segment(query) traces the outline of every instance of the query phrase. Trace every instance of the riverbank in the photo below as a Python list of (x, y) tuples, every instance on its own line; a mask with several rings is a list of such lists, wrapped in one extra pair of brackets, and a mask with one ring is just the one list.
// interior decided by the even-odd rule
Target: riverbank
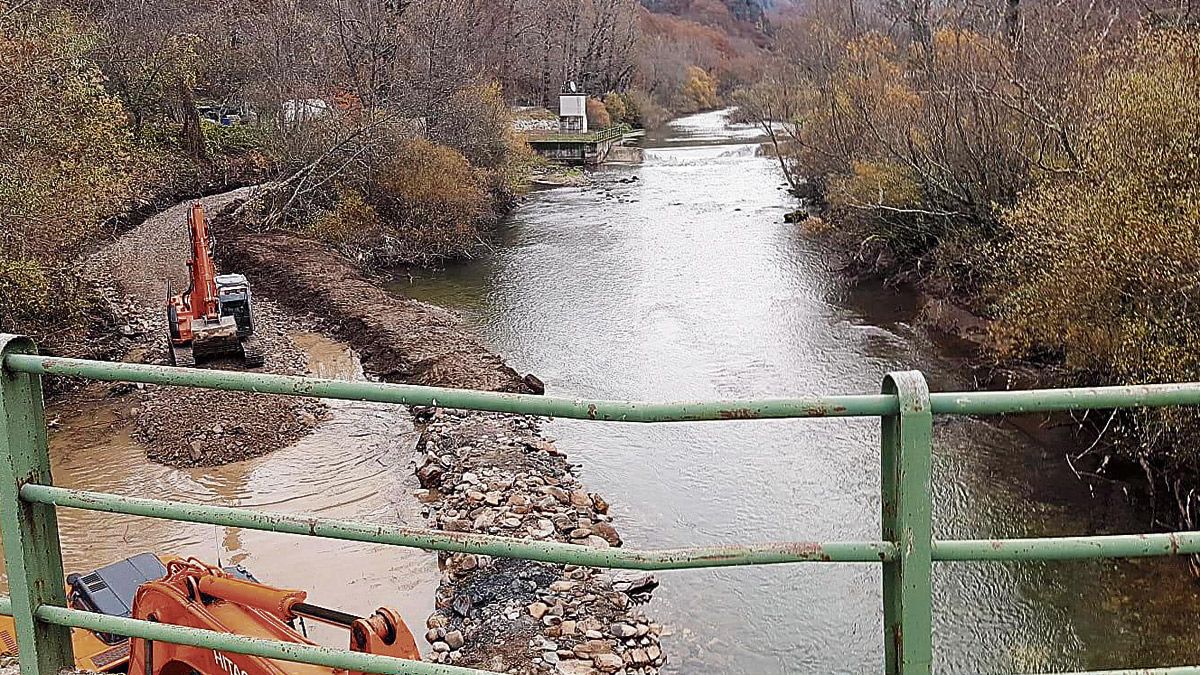
[[(943, 279), (922, 277), (910, 268), (897, 268), (894, 261), (878, 262), (879, 250), (855, 245), (846, 232), (830, 229), (805, 235), (820, 243), (842, 282), (856, 288), (889, 287), (916, 298), (910, 321), (933, 335), (958, 359), (974, 390), (1025, 390), (1108, 385), (1114, 382), (1085, 377), (1055, 360), (1022, 359), (1003, 355), (997, 345), (997, 321), (977, 309), (980, 300), (958, 295)], [(1194, 529), (1198, 523), (1189, 504), (1193, 485), (1200, 481), (1197, 465), (1177, 462), (1170, 444), (1153, 451), (1136, 438), (1137, 410), (1114, 412), (1102, 411), (1080, 414), (1064, 412), (1035, 416), (1007, 415), (1004, 422), (1041, 444), (1061, 447), (1062, 463), (1074, 478), (1096, 491), (1110, 492), (1116, 484), (1145, 524), (1139, 529), (1166, 530)], [(1188, 565), (1193, 575), (1200, 577), (1200, 563), (1193, 557)]]
[(314, 241), (283, 233), (255, 234), (225, 227), (219, 231), (217, 255), (223, 269), (236, 269), (251, 278), (255, 292), (269, 298), (324, 332), (348, 344), (358, 351), (368, 372), (382, 381), (509, 392), (533, 393), (535, 389), (499, 358), (466, 332), (452, 312), (430, 304), (394, 297), (373, 283), (350, 262)]
[[(443, 556), (444, 574), (437, 596), (437, 610), (428, 620), (426, 638), (433, 646), (432, 661), (457, 663), (503, 672), (532, 673), (550, 671), (580, 675), (595, 673), (653, 673), (667, 661), (659, 641), (664, 627), (651, 621), (635, 605), (648, 600), (658, 581), (650, 574), (621, 572), (615, 574), (592, 568), (458, 554)], [(605, 548), (623, 544), (608, 514), (609, 504), (598, 494), (586, 492), (558, 447), (541, 434), (539, 421), (534, 418), (445, 412), (423, 428), (418, 471), (431, 525), (450, 532), (476, 532)]]

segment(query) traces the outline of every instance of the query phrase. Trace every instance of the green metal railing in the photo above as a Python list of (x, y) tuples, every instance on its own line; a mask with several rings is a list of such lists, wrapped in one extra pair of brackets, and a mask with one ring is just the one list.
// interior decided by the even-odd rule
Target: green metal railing
[(633, 131), (633, 127), (628, 124), (620, 123), (593, 132), (585, 133), (537, 132), (526, 134), (527, 141), (531, 143), (550, 143), (554, 142), (571, 143), (598, 143), (619, 138)]
[[(70, 508), (327, 538), (611, 568), (665, 570), (790, 563), (872, 563), (883, 565), (883, 634), (886, 673), (897, 675), (929, 674), (933, 661), (931, 573), (934, 562), (1073, 560), (1200, 554), (1200, 532), (994, 540), (934, 540), (932, 534), (931, 459), (933, 414), (979, 415), (1200, 404), (1200, 383), (1004, 392), (930, 393), (919, 371), (886, 375), (881, 394), (758, 400), (657, 403), (584, 400), (388, 384), (80, 360), (39, 356), (30, 339), (0, 335), (0, 523), (12, 599), (0, 598), (0, 613), (14, 617), (22, 675), (49, 675), (73, 663), (70, 635), (72, 627), (275, 659), (369, 672), (429, 675), (481, 675), (485, 671), (261, 639), (91, 613), (66, 607), (56, 511)], [(882, 534), (878, 540), (842, 542), (789, 542), (664, 550), (596, 549), (561, 543), (390, 526), (74, 490), (52, 485), (40, 380), (48, 375), (296, 396), (369, 401), (616, 422), (670, 422), (832, 417), (877, 417), (881, 419)], [(1200, 673), (1200, 667), (1183, 667), (1109, 673)]]

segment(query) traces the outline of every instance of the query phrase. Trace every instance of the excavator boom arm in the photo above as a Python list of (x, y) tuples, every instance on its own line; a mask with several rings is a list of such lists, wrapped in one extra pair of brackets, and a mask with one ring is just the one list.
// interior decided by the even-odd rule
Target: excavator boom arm
[(188, 263), (190, 274), (189, 304), (194, 314), (198, 316), (217, 317), (220, 311), (217, 294), (216, 277), (216, 269), (212, 254), (212, 243), (205, 211), (201, 202), (195, 201), (191, 207), (188, 218), (191, 252), (191, 259)]
[[(252, 581), (236, 578), (222, 570), (194, 560), (169, 562), (166, 578), (141, 585), (135, 597), (133, 612), (135, 618), (299, 644), (315, 644), (295, 630), (293, 621), (299, 616), (307, 616), (349, 629), (350, 650), (419, 660), (420, 656), (412, 635), (395, 610), (380, 608), (372, 616), (363, 618), (307, 604), (305, 591), (275, 588)], [(136, 637), (130, 641), (130, 673), (156, 675), (185, 675), (192, 671), (205, 675), (361, 675), (322, 666), (284, 662), (258, 657), (158, 642), (149, 643)]]

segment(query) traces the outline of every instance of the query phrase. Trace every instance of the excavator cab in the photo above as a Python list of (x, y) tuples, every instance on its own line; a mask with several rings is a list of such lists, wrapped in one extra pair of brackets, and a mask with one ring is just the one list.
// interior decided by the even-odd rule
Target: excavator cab
[[(145, 552), (83, 574), (74, 573), (67, 576), (68, 602), (72, 608), (128, 619), (134, 615), (134, 602), (137, 591), (142, 585), (163, 579), (167, 574), (167, 567), (154, 553)], [(222, 572), (234, 578), (256, 583), (257, 579), (247, 570), (239, 565), (222, 567)], [(113, 645), (126, 641), (126, 637), (113, 634), (95, 633), (106, 644)]]
[(235, 321), (237, 336), (241, 339), (249, 337), (254, 332), (251, 293), (249, 285), (245, 276), (240, 274), (224, 274), (215, 276), (215, 281), (217, 288), (220, 315), (232, 317)]
[[(92, 571), (86, 574), (71, 574), (67, 576), (69, 605), (74, 608), (127, 619), (133, 615), (134, 596), (142, 584), (161, 579), (166, 575), (167, 569), (156, 555), (146, 552)], [(98, 632), (97, 637), (107, 644), (112, 645), (125, 641), (126, 637)]]

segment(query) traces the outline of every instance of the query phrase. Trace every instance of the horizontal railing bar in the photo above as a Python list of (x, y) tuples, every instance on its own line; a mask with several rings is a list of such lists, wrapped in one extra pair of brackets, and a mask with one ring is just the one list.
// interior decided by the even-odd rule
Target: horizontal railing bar
[(2, 364), (11, 370), (33, 374), (78, 377), (96, 380), (134, 382), (297, 396), (367, 401), (605, 421), (640, 422), (668, 422), (844, 416), (877, 416), (893, 414), (898, 410), (895, 398), (883, 394), (780, 399), (671, 402), (606, 401), (371, 382), (338, 380), (258, 373), (83, 360), (10, 353)]
[[(593, 400), (369, 382), (359, 382), (267, 374), (72, 359), (12, 353), (5, 358), (4, 367), (31, 374), (76, 377), (105, 381), (121, 381), (324, 398), (357, 400), (606, 421), (643, 422), (667, 422), (841, 416), (883, 416), (897, 413), (895, 397), (875, 394), (766, 399), (666, 402)], [(1011, 391), (945, 392), (930, 394), (931, 410), (937, 414), (986, 415), (1075, 410), (1200, 405), (1200, 383), (1183, 383)]]
[[(63, 625), (148, 639), (220, 650), (302, 663), (312, 663), (337, 668), (352, 668), (371, 672), (374, 664), (361, 668), (356, 665), (318, 661), (306, 661), (309, 656), (304, 645), (294, 645), (302, 649), (291, 649), (289, 644), (204, 630), (107, 616), (44, 606), (36, 611), (41, 620)], [(1175, 665), (1175, 667), (1116, 670), (1090, 670), (1048, 675), (1200, 675), (1200, 668), (1195, 665)], [(431, 663), (403, 662), (402, 670), (379, 670), (379, 673), (411, 673), (425, 675), (478, 675), (491, 672)], [(271, 653), (243, 650), (236, 646), (216, 645), (209, 640), (234, 638), (239, 642), (275, 651), (275, 645), (282, 645), (297, 658), (290, 658)], [(391, 658), (317, 647), (313, 650), (329, 654), (341, 661), (340, 655), (365, 656), (373, 660)], [(12, 600), (0, 595), (0, 615), (12, 616)], [(107, 625), (110, 618), (123, 626), (112, 628), (95, 623), (90, 626), (83, 626), (83, 620), (93, 621), (98, 616)], [(152, 635), (142, 629), (167, 628), (163, 632)], [(78, 619), (79, 615), (88, 615)]]
[(622, 569), (664, 570), (807, 562), (878, 562), (894, 559), (895, 544), (880, 541), (819, 543), (815, 542), (790, 542), (746, 545), (650, 550), (619, 548), (595, 548), (571, 544), (468, 533), (451, 532), (301, 516), (222, 506), (193, 504), (116, 495), (26, 483), (19, 494), (26, 501), (70, 508), (317, 537), (569, 564)]
[(195, 628), (106, 615), (61, 607), (42, 605), (34, 612), (37, 619), (46, 623), (126, 636), (280, 660), (372, 673), (412, 675), (496, 675), (491, 671), (487, 671), (317, 646), (256, 638)]
[(1200, 383), (1178, 383), (1116, 386), (1002, 391), (953, 392), (930, 393), (931, 409), (936, 414), (993, 415), (999, 414), (1150, 407), (1162, 407), (1180, 405), (1200, 405)]
[(1161, 668), (1132, 668), (1124, 670), (1077, 670), (1070, 673), (1046, 673), (1041, 675), (1200, 675), (1200, 665), (1171, 665), (1171, 667)]
[(932, 559), (940, 561), (961, 561), (1070, 560), (1149, 557), (1196, 554), (1200, 553), (1200, 532), (1179, 532), (1143, 534), (979, 540), (938, 540), (933, 543)]

